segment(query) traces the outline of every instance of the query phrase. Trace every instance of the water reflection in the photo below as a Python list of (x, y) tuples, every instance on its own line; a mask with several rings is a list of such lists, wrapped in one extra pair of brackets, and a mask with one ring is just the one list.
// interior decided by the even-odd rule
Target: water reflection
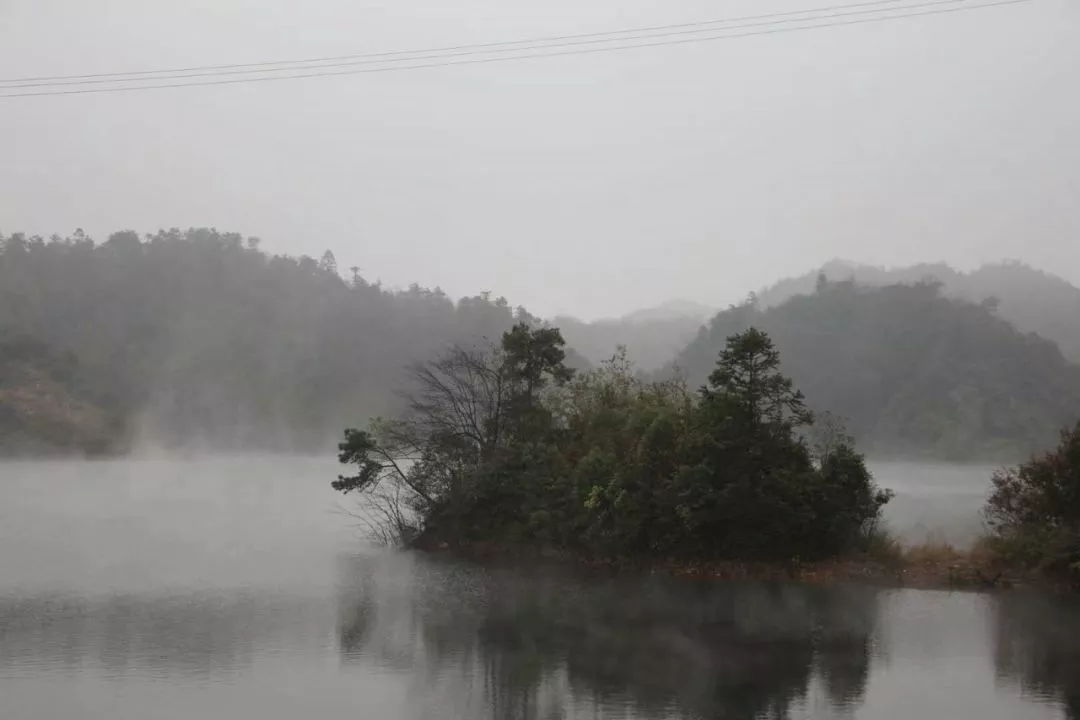
[(889, 718), (917, 716), (992, 720), (1080, 718), (1080, 607), (1074, 602), (1025, 593), (977, 594), (771, 584), (706, 584), (647, 576), (598, 577), (537, 568), (492, 568), (390, 553), (341, 558), (335, 577), (318, 586), (214, 588), (193, 592), (166, 589), (112, 593), (0, 593), (0, 715), (16, 717), (77, 717), (89, 693), (115, 710), (91, 717), (140, 718), (145, 716), (187, 718), (233, 707), (233, 717), (384, 717), (394, 720), (440, 720), (447, 717), (534, 720), (589, 718)]
[(1062, 703), (1067, 720), (1080, 720), (1080, 601), (1074, 598), (1058, 598), (1026, 593), (1001, 595), (996, 605), (995, 630), (995, 661), (999, 677), (1006, 682), (1018, 682), (1024, 692)]
[[(966, 720), (1063, 720), (1067, 701), (1078, 720), (1080, 609), (1033, 596), (777, 586), (710, 587), (646, 578), (570, 577), (534, 568), (481, 569), (409, 554), (351, 555), (363, 551), (351, 521), (333, 510), (338, 499), (325, 485), (336, 468), (309, 460), (204, 458), (187, 462), (0, 464), (0, 719), (187, 720), (191, 718), (385, 718), (389, 720), (639, 718), (696, 717), (891, 720), (914, 717)], [(905, 465), (901, 478), (886, 481), (920, 503), (909, 517), (923, 519), (921, 506), (953, 507), (959, 486)], [(981, 471), (969, 483), (985, 487)]]
[(431, 695), (452, 675), (455, 698), (440, 698), (437, 704), (476, 705), (479, 697), (490, 718), (565, 718), (584, 710), (633, 712), (632, 717), (787, 718), (794, 707), (805, 706), (818, 687), (825, 702), (836, 708), (857, 706), (863, 699), (875, 644), (878, 606), (876, 590), (850, 587), (817, 588), (786, 585), (707, 585), (650, 577), (576, 578), (565, 573), (490, 569), (414, 561), (407, 576), (379, 567), (377, 559), (363, 558), (352, 562), (353, 584), (342, 587), (339, 635), (344, 663), (371, 661), (414, 673), (424, 693)]
[(331, 618), (329, 605), (301, 598), (237, 591), (211, 593), (82, 597), (51, 594), (28, 597), (0, 597), (0, 673), (7, 675), (62, 671), (75, 672), (90, 668), (115, 676), (138, 673), (220, 680), (250, 667), (256, 658), (273, 652), (274, 647), (304, 648), (326, 636), (326, 627)]

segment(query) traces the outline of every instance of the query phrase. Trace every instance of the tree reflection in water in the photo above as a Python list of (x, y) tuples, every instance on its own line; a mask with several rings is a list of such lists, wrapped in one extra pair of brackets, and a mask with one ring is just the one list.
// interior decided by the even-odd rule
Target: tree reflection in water
[(1000, 595), (995, 608), (995, 656), (997, 673), (1002, 680), (1018, 682), (1025, 692), (1061, 702), (1067, 720), (1080, 720), (1080, 602), (1075, 598), (1065, 598), (1017, 592)]
[(489, 717), (521, 719), (603, 715), (614, 710), (624, 717), (788, 718), (792, 708), (816, 694), (835, 709), (859, 705), (865, 692), (877, 620), (877, 591), (871, 588), (798, 586), (793, 584), (719, 584), (645, 576), (589, 577), (556, 571), (484, 568), (418, 558), (385, 564), (369, 557), (352, 562), (352, 582), (343, 585), (339, 636), (345, 662), (373, 662), (403, 669), (404, 658), (417, 679), (418, 693), (450, 693), (424, 703), (448, 712), (446, 702), (457, 703), (453, 715), (460, 715), (462, 704), (481, 704)]

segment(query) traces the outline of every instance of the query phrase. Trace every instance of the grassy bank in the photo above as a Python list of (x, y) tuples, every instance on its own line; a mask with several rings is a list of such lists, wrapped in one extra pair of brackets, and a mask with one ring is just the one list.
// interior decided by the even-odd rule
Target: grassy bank
[(789, 579), (804, 582), (858, 582), (893, 587), (910, 587), (927, 589), (1005, 589), (1020, 587), (1035, 587), (1063, 591), (1080, 589), (1076, 578), (1057, 577), (1022, 568), (1008, 561), (990, 538), (981, 539), (969, 548), (963, 549), (939, 540), (907, 545), (886, 536), (864, 553), (827, 561), (808, 563), (794, 562), (785, 566), (760, 564), (720, 563), (701, 565), (672, 565), (667, 568), (675, 574), (723, 579)]

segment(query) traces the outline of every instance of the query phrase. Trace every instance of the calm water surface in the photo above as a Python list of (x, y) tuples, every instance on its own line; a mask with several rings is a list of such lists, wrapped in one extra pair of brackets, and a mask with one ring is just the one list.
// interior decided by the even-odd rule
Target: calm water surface
[[(75, 718), (151, 719), (502, 718), (818, 718), (1008, 720), (1080, 718), (1080, 607), (1036, 594), (980, 594), (787, 585), (700, 584), (645, 577), (581, 577), (535, 567), (486, 567), (367, 549), (327, 483), (337, 470), (332, 463), (277, 458), (99, 463), (0, 464), (0, 717), (4, 720)], [(972, 521), (985, 490), (984, 470), (891, 466), (877, 468), (881, 479), (901, 491), (890, 522), (924, 530), (923, 510)]]

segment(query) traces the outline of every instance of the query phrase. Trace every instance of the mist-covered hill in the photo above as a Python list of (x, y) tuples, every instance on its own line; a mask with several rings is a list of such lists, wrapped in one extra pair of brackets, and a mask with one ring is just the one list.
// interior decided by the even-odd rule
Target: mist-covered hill
[(687, 301), (672, 301), (655, 307), (639, 310), (619, 318), (586, 322), (570, 316), (557, 316), (550, 323), (560, 328), (567, 343), (595, 365), (610, 359), (620, 346), (625, 346), (628, 358), (641, 370), (650, 371), (660, 368), (674, 357), (696, 334), (701, 327), (714, 312), (713, 308)]
[(1054, 444), (1060, 428), (1080, 418), (1080, 368), (1066, 360), (1055, 343), (1020, 331), (999, 315), (992, 302), (975, 303), (945, 296), (939, 283), (871, 287), (843, 281), (822, 283), (807, 294), (771, 297), (772, 305), (750, 303), (721, 312), (675, 361), (693, 384), (704, 381), (727, 337), (752, 325), (771, 334), (781, 355), (782, 368), (805, 393), (812, 409), (839, 414), (864, 449), (879, 456), (931, 457), (950, 460), (1013, 459)]
[[(29, 389), (47, 387), (88, 398), (87, 412), (123, 419), (123, 442), (215, 449), (314, 450), (329, 447), (345, 428), (394, 408), (406, 365), (428, 359), (451, 343), (495, 342), (516, 319), (535, 321), (523, 308), (512, 308), (505, 299), (479, 296), (453, 300), (437, 289), (388, 290), (357, 275), (343, 280), (329, 251), (321, 260), (269, 255), (239, 235), (199, 229), (165, 231), (143, 238), (132, 232), (118, 232), (100, 244), (80, 233), (68, 238), (0, 237), (0, 333), (34, 339), (43, 350), (38, 359), (0, 368), (0, 387), (20, 385), (23, 408), (48, 401), (39, 393), (28, 400)], [(78, 372), (50, 376), (44, 355), (75, 358)], [(60, 432), (49, 432), (41, 441), (75, 449), (82, 445)], [(570, 364), (586, 365), (580, 355), (569, 353)], [(44, 374), (42, 378), (26, 378), (30, 370)]]
[(1057, 343), (1064, 354), (1075, 362), (1080, 362), (1080, 289), (1062, 278), (1018, 262), (1009, 262), (985, 265), (971, 272), (958, 271), (944, 264), (920, 264), (902, 268), (888, 269), (835, 260), (816, 270), (798, 277), (783, 280), (756, 294), (762, 307), (777, 305), (795, 295), (813, 292), (819, 274), (823, 274), (830, 280), (854, 280), (861, 284), (878, 286), (901, 283), (910, 284), (929, 278), (941, 281), (945, 295), (977, 302), (995, 298), (999, 301), (998, 314), (1024, 332), (1034, 332)]
[[(395, 410), (408, 365), (429, 359), (449, 345), (494, 341), (516, 321), (542, 323), (524, 309), (485, 294), (453, 300), (437, 289), (389, 290), (356, 274), (344, 279), (329, 251), (318, 261), (263, 253), (257, 240), (205, 229), (163, 231), (146, 237), (120, 231), (99, 244), (79, 232), (68, 238), (0, 237), (0, 452), (121, 449), (146, 444), (189, 449), (323, 451), (333, 446), (343, 428)], [(816, 408), (836, 411), (871, 453), (962, 459), (1012, 456), (1052, 443), (1058, 429), (1080, 415), (1080, 376), (1051, 342), (1016, 330), (1005, 318), (1008, 297), (1015, 317), (1031, 311), (1029, 324), (1076, 331), (1061, 312), (1046, 320), (1037, 313), (1043, 302), (1064, 308), (1072, 286), (1021, 266), (992, 266), (963, 277), (977, 277), (986, 294), (1003, 300), (976, 303), (949, 297), (938, 285), (866, 287), (847, 282), (818, 283), (817, 276), (786, 281), (759, 295), (758, 304), (725, 310), (703, 328), (704, 307), (675, 302), (605, 322), (554, 318), (568, 342), (568, 364), (581, 368), (610, 357), (621, 344), (644, 371), (677, 363), (695, 384), (705, 379), (728, 335), (755, 324), (774, 336), (785, 365)], [(907, 282), (946, 272), (941, 265), (905, 270)], [(1021, 287), (1042, 286), (1041, 300), (1025, 300)], [(878, 285), (896, 276), (863, 270)]]

